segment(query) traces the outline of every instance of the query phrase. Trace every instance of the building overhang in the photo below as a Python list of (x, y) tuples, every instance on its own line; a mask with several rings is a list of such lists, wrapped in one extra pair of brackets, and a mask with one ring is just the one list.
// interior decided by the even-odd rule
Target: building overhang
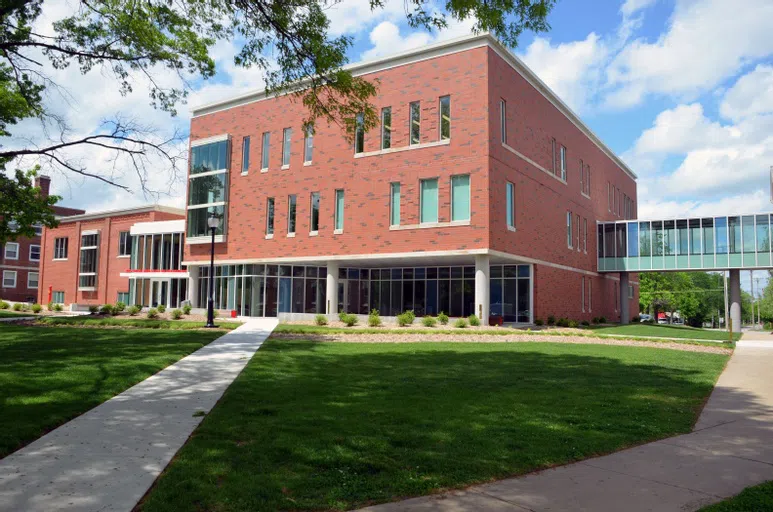
[(180, 278), (188, 278), (190, 275), (187, 270), (131, 270), (129, 271), (120, 273), (121, 278), (122, 277), (133, 279), (157, 279)]
[(185, 219), (180, 219), (174, 220), (148, 222), (134, 223), (130, 229), (131, 236), (143, 235), (166, 234), (182, 234), (185, 230)]

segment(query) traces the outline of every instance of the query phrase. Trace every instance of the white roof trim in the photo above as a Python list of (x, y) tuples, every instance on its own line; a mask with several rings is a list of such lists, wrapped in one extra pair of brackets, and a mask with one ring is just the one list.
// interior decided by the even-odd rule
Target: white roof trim
[[(628, 175), (633, 179), (637, 179), (637, 175), (609, 148), (600, 139), (530, 68), (492, 35), (485, 33), (477, 35), (470, 35), (452, 39), (380, 58), (351, 64), (343, 67), (357, 76), (369, 74), (400, 66), (485, 46), (491, 48), (561, 112)], [(193, 117), (198, 117), (270, 98), (265, 89), (259, 89), (251, 92), (196, 106), (191, 109)]]
[(130, 229), (131, 236), (142, 235), (183, 233), (185, 230), (185, 219), (179, 219), (177, 220), (173, 220), (149, 222), (142, 222), (133, 224)]
[(61, 223), (66, 223), (106, 218), (111, 217), (151, 212), (156, 211), (179, 215), (184, 218), (186, 210), (160, 205), (144, 205), (142, 206), (124, 209), (108, 210), (69, 216), (57, 216), (57, 220)]

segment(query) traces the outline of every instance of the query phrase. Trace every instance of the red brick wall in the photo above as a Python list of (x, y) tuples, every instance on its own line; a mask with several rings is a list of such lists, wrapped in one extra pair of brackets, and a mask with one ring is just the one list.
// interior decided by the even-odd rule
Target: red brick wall
[(37, 271), (38, 262), (29, 260), (30, 245), (41, 245), (41, 237), (28, 238), (24, 237), (13, 241), (19, 244), (18, 260), (5, 259), (5, 247), (0, 245), (0, 277), (1, 279), (3, 270), (16, 271), (17, 275), (16, 288), (0, 288), (0, 298), (5, 300), (22, 302), (27, 301), (37, 295), (37, 289), (27, 289), (27, 283), (28, 273)]

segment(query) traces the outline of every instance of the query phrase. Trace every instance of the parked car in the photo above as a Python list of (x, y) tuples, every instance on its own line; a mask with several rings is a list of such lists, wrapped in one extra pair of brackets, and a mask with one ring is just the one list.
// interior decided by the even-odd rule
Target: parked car
[(640, 322), (648, 322), (652, 321), (652, 316), (648, 314), (641, 314), (639, 317)]

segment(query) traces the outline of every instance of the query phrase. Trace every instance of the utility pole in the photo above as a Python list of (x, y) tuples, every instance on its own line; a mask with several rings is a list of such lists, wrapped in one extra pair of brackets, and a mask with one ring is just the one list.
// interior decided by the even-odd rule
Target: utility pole
[(754, 281), (753, 270), (750, 270), (750, 281), (752, 301), (751, 302), (751, 328), (754, 329), (755, 327), (754, 300), (755, 301), (754, 285)]
[(729, 330), (729, 313), (728, 292), (727, 271), (723, 271), (724, 285), (724, 292), (725, 322), (724, 327)]

